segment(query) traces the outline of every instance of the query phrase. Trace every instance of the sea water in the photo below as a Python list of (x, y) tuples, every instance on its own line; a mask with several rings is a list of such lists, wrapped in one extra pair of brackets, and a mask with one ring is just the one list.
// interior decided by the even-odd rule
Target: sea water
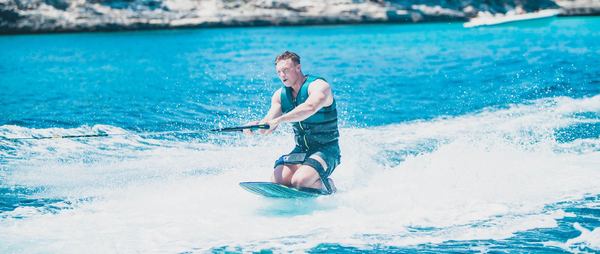
[[(557, 18), (544, 23), (465, 29), (461, 24), (371, 25), (197, 29), (157, 31), (1, 36), (0, 42), (0, 253), (177, 253), (281, 251), (315, 252), (600, 252), (600, 42), (600, 18)], [(253, 195), (238, 187), (238, 181), (268, 181), (274, 160), (294, 146), (290, 127), (284, 123), (272, 136), (256, 136), (207, 132), (201, 130), (238, 125), (261, 118), (269, 108), (270, 95), (281, 86), (274, 71), (274, 57), (287, 49), (300, 54), (303, 72), (324, 77), (332, 85), (340, 116), (342, 162), (333, 175), (339, 190), (335, 195), (305, 200), (272, 200)], [(116, 134), (101, 138), (14, 140), (7, 138), (91, 134)], [(170, 133), (152, 136), (147, 133), (198, 130), (195, 134)]]

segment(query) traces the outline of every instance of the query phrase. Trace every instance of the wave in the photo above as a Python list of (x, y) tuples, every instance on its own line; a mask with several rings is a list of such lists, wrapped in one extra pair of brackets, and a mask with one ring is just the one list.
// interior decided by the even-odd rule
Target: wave
[[(592, 128), (584, 132), (569, 131), (576, 126), (594, 126), (600, 122), (600, 95), (577, 99), (566, 97), (547, 98), (500, 108), (491, 108), (465, 115), (366, 128), (345, 128), (341, 130), (342, 163), (333, 174), (339, 191), (336, 195), (305, 201), (274, 201), (253, 196), (237, 186), (237, 181), (268, 180), (274, 159), (294, 146), (288, 128), (268, 137), (212, 134), (194, 138), (168, 137), (144, 137), (114, 126), (99, 125), (68, 129), (30, 129), (10, 125), (0, 126), (0, 136), (15, 136), (81, 134), (99, 131), (126, 134), (107, 138), (9, 141), (0, 139), (2, 157), (0, 175), (2, 185), (35, 190), (22, 195), (27, 198), (67, 205), (57, 211), (40, 206), (19, 205), (0, 213), (0, 251), (26, 250), (30, 252), (80, 252), (91, 248), (103, 252), (114, 250), (152, 252), (203, 251), (221, 247), (246, 250), (306, 250), (324, 242), (363, 247), (376, 245), (409, 246), (453, 240), (505, 239), (517, 232), (539, 228), (556, 227), (557, 221), (571, 215), (553, 204), (599, 194), (600, 132)], [(589, 230), (574, 242), (595, 248), (585, 236), (597, 234), (597, 230)], [(30, 247), (31, 240), (41, 243)]]

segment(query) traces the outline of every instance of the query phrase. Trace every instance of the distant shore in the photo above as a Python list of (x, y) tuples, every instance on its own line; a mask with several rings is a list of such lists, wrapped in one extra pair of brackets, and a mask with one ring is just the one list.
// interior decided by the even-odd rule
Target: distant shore
[(45, 33), (62, 32), (107, 31), (160, 29), (192, 27), (266, 26), (312, 25), (331, 24), (443, 22), (448, 21), (466, 21), (483, 13), (499, 14), (508, 13), (526, 13), (546, 9), (562, 9), (562, 16), (600, 15), (600, 1), (594, 0), (524, 0), (518, 3), (514, 1), (492, 4), (479, 0), (445, 1), (443, 5), (438, 1), (429, 0), (413, 1), (381, 0), (363, 0), (309, 1), (277, 0), (270, 1), (252, 0), (237, 1), (227, 0), (207, 0), (203, 1), (181, 0), (155, 0), (151, 1), (133, 0), (82, 0), (78, 1), (62, 0), (6, 0), (0, 2), (0, 34)]

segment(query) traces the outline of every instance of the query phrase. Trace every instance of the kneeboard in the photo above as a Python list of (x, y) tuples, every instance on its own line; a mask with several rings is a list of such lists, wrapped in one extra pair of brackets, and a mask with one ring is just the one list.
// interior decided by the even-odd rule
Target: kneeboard
[(274, 198), (308, 198), (317, 197), (323, 195), (330, 195), (325, 191), (321, 190), (312, 188), (294, 188), (283, 185), (270, 182), (240, 182), (239, 185), (243, 188), (248, 191), (265, 197)]

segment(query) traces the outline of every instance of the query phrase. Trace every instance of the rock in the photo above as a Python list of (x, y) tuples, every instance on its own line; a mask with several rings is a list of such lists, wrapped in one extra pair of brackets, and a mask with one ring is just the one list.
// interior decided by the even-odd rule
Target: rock
[(548, 8), (562, 8), (567, 15), (598, 15), (600, 11), (600, 0), (538, 0), (514, 0), (500, 1), (466, 0), (335, 0), (322, 1), (301, 0), (0, 0), (0, 34), (11, 33), (64, 32), (79, 31), (153, 29), (178, 27), (221, 26), (301, 25), (380, 22), (420, 22), (443, 21), (462, 21), (484, 13), (511, 13), (530, 12)]
[(560, 6), (563, 11), (563, 15), (571, 16), (584, 15), (600, 15), (600, 1), (596, 0), (556, 0), (556, 3)]
[(463, 10), (464, 15), (468, 17), (473, 17), (477, 14), (477, 10), (472, 6), (470, 5), (466, 5), (468, 6), (463, 7), (462, 12)]

